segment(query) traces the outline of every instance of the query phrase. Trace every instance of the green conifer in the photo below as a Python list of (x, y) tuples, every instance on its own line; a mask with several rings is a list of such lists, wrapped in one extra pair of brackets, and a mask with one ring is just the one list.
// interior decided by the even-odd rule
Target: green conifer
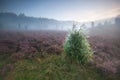
[(91, 60), (92, 55), (92, 51), (89, 44), (85, 35), (80, 28), (80, 30), (75, 29), (75, 25), (73, 25), (73, 28), (66, 40), (65, 44), (64, 45), (64, 50), (66, 54), (66, 55), (69, 59), (77, 61), (79, 63), (83, 64)]

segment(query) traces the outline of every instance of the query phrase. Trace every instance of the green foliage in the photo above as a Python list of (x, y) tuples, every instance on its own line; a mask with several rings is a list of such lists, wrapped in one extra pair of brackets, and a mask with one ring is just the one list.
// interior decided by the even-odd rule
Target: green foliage
[(72, 64), (64, 58), (63, 57), (62, 55), (51, 55), (44, 58), (42, 58), (36, 57), (36, 58), (31, 60), (27, 59), (22, 60), (17, 62), (15, 65), (15, 70), (10, 72), (10, 73), (6, 78), (6, 80), (104, 80), (102, 76), (101, 78), (101, 75), (95, 71), (95, 69), (89, 66), (89, 67), (86, 65), (82, 66), (81, 64), (81, 66), (78, 64), (72, 63)]
[(87, 62), (91, 59), (92, 55), (92, 52), (89, 44), (87, 40), (85, 35), (84, 34), (81, 29), (79, 31), (77, 30), (73, 27), (72, 31), (70, 32), (69, 36), (68, 36), (64, 46), (64, 50), (66, 54), (67, 58), (68, 57), (73, 61), (74, 60), (78, 62), (79, 63), (83, 64)]

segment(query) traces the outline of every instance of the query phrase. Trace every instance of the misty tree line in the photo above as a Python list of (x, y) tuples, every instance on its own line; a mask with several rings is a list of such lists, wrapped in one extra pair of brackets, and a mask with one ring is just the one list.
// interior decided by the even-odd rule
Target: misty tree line
[[(97, 27), (101, 26), (112, 25), (112, 24), (110, 21), (106, 21), (103, 23), (99, 23), (96, 25), (95, 26), (95, 22), (91, 22), (91, 27), (95, 27), (99, 26)], [(118, 26), (119, 28), (120, 24), (120, 15), (116, 17), (114, 21), (114, 24), (113, 25)]]
[[(17, 29), (22, 30), (20, 29), (25, 30), (29, 30), (30, 28), (29, 24), (30, 26), (30, 24), (25, 23), (27, 24), (17, 23), (16, 25)], [(112, 23), (108, 21), (103, 22), (105, 23), (100, 23), (100, 22), (96, 25), (95, 26), (96, 22), (91, 22), (91, 27), (102, 26), (111, 25)], [(40, 27), (40, 29), (45, 29), (49, 29), (50, 27), (50, 25), (45, 23), (45, 21), (40, 21), (42, 22), (39, 22), (41, 26), (43, 25), (44, 23), (45, 25), (44, 24), (43, 28)], [(57, 30), (64, 30), (64, 26), (56, 24), (57, 25), (53, 25), (52, 27)], [(114, 25), (117, 26), (119, 26), (120, 24), (120, 16), (117, 16), (114, 21), (115, 21)], [(2, 23), (0, 23), (0, 29), (4, 29), (6, 26)], [(79, 27), (87, 27), (86, 24), (83, 24)], [(20, 14), (19, 16), (24, 17), (25, 15), (24, 14)], [(52, 24), (52, 23), (51, 22), (51, 24)], [(34, 26), (34, 25), (33, 24), (33, 26)]]
[[(110, 25), (111, 25), (111, 22), (110, 21), (106, 21), (102, 24), (103, 23), (97, 23), (99, 24), (95, 25), (95, 22), (91, 22), (91, 27), (101, 26)], [(120, 16), (117, 16), (115, 19), (115, 23), (113, 23), (117, 26), (119, 26), (120, 24)], [(24, 29), (27, 30), (28, 29), (28, 25), (23, 26), (20, 24), (18, 24), (18, 28), (20, 29)], [(86, 27), (86, 24), (82, 24), (81, 27)], [(58, 26), (56, 24), (55, 28), (57, 31), (58, 27)], [(59, 28), (59, 29), (63, 30), (63, 26), (62, 26), (60, 27)], [(49, 27), (49, 25), (46, 25), (46, 27)], [(1, 27), (1, 23), (0, 25)], [(42, 25), (42, 22), (41, 23)]]

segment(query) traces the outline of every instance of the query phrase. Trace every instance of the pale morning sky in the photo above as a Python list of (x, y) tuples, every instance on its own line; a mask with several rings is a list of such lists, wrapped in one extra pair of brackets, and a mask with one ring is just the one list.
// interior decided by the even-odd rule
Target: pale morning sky
[(59, 20), (73, 20), (81, 22), (92, 21), (101, 19), (108, 18), (116, 16), (120, 14), (120, 0), (0, 0), (0, 12), (13, 12), (17, 14), (24, 13), (28, 16), (38, 17), (42, 17), (51, 18)]

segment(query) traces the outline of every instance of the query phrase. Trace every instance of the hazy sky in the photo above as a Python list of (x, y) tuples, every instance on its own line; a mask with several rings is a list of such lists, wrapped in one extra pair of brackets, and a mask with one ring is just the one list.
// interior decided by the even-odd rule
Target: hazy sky
[(0, 12), (13, 12), (18, 14), (23, 13), (28, 16), (41, 17), (51, 18), (61, 20), (73, 20), (81, 22), (88, 21), (92, 21), (107, 18), (117, 16), (119, 13), (120, 15), (120, 0), (0, 0)]

